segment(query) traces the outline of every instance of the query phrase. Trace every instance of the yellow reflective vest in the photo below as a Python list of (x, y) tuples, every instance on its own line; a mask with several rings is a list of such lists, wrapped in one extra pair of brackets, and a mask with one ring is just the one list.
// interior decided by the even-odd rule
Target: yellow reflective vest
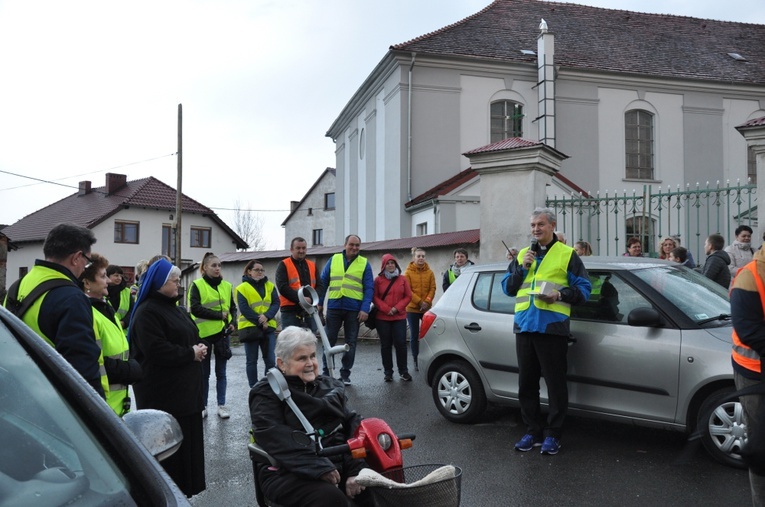
[(227, 326), (231, 318), (230, 311), (230, 303), (232, 295), (232, 286), (229, 282), (222, 280), (216, 289), (209, 285), (202, 277), (193, 281), (199, 292), (201, 304), (207, 309), (222, 312), (230, 312), (225, 322), (219, 319), (208, 319), (196, 317), (192, 313), (192, 318), (197, 325), (200, 338), (204, 338), (215, 335), (220, 332)]
[[(127, 361), (129, 358), (129, 346), (127, 340), (119, 322), (119, 318), (115, 313), (115, 320), (111, 320), (95, 308), (93, 308), (94, 328), (97, 339), (101, 344), (103, 357), (108, 357), (118, 360)], [(118, 384), (110, 382), (106, 394), (106, 401), (118, 416), (122, 417), (126, 412), (124, 408), (124, 401), (128, 396), (128, 385), (124, 384)]]
[(363, 301), (363, 276), (367, 263), (367, 259), (359, 255), (351, 262), (346, 270), (344, 264), (344, 258), (342, 253), (336, 253), (331, 260), (328, 294), (328, 299), (338, 299), (346, 297), (360, 301)]
[[(21, 300), (33, 290), (38, 285), (48, 280), (58, 278), (66, 280), (70, 280), (67, 276), (60, 272), (44, 266), (35, 266), (28, 274), (23, 277), (19, 286), (18, 299)], [(24, 315), (22, 320), (37, 334), (53, 347), (57, 346), (41, 330), (39, 324), (40, 309), (47, 294), (47, 292), (35, 301)], [(98, 362), (101, 385), (107, 398), (109, 394), (109, 384), (104, 365), (103, 355), (103, 351), (100, 352)], [(95, 336), (97, 345), (102, 349), (102, 345), (97, 334)]]
[[(574, 249), (560, 242), (555, 242), (545, 255), (541, 262), (535, 261), (529, 269), (516, 296), (515, 313), (526, 310), (530, 307), (532, 300), (535, 307), (541, 310), (551, 311), (570, 316), (571, 305), (562, 301), (556, 301), (550, 304), (544, 302), (538, 298), (533, 296), (533, 292), (540, 289), (542, 283), (546, 282), (555, 290), (559, 291), (563, 288), (568, 286), (568, 273), (567, 268)], [(523, 259), (528, 247), (519, 252), (518, 259)]]
[[(264, 285), (265, 289), (265, 298), (262, 298), (258, 292), (250, 283), (246, 282), (241, 283), (236, 289), (237, 293), (241, 293), (246, 298), (248, 305), (252, 310), (261, 315), (265, 313), (269, 308), (272, 301), (271, 297), (275, 286), (272, 282), (266, 281)], [(256, 324), (247, 319), (240, 310), (237, 322), (239, 330), (249, 327), (254, 327)], [(276, 329), (277, 323), (275, 319), (270, 319), (268, 322), (269, 327)]]

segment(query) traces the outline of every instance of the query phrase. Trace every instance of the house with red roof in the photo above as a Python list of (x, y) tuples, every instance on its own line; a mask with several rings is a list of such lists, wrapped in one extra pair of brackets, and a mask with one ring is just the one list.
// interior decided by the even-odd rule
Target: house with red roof
[[(670, 15), (642, 13), (539, 0), (496, 0), (479, 12), (433, 32), (391, 46), (338, 115), (326, 133), (336, 144), (336, 243), (352, 231), (368, 242), (478, 228), (480, 182), (470, 172), (469, 152), (511, 138), (548, 145), (566, 156), (547, 193), (591, 193), (684, 187), (700, 182), (742, 182), (756, 178), (755, 154), (736, 127), (765, 114), (765, 25), (729, 22)], [(619, 230), (611, 234), (624, 237), (629, 225), (656, 220), (650, 210), (644, 215), (621, 213)]]
[[(120, 265), (132, 281), (135, 263), (160, 254), (175, 258), (174, 229), (176, 225), (176, 190), (154, 177), (128, 181), (126, 175), (107, 173), (104, 186), (94, 188), (89, 180), (80, 182), (78, 192), (45, 207), (4, 228), (3, 233), (13, 244), (16, 249), (8, 253), (7, 266), (7, 280), (9, 284), (26, 273), (34, 265), (35, 259), (43, 258), (42, 247), (48, 232), (58, 223), (69, 222), (91, 229), (98, 240), (92, 250), (104, 256), (113, 264)], [(208, 207), (183, 194), (181, 201), (182, 213), (181, 225), (182, 233), (181, 263), (176, 263), (182, 268), (200, 260), (207, 251), (221, 253), (247, 248), (246, 242)]]

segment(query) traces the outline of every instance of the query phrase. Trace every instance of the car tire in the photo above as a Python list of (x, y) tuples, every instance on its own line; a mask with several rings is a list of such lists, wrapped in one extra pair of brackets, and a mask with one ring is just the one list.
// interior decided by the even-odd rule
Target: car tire
[(473, 422), (482, 415), (486, 407), (486, 396), (480, 377), (470, 365), (463, 361), (455, 361), (444, 364), (437, 370), (432, 382), (432, 393), (435, 404), (442, 416), (451, 422), (460, 423), (469, 423)]
[(743, 407), (739, 401), (721, 402), (722, 398), (735, 391), (733, 386), (716, 390), (707, 396), (701, 405), (697, 417), (697, 423), (696, 427), (700, 433), (703, 446), (716, 461), (726, 465), (738, 468), (746, 468), (740, 454), (746, 435), (746, 426), (744, 422)]

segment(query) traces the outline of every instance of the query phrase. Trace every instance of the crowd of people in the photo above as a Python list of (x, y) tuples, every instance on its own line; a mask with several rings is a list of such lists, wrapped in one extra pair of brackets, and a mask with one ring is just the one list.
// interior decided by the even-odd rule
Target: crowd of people
[[(356, 234), (346, 236), (342, 251), (333, 255), (321, 270), (307, 257), (307, 242), (298, 236), (290, 242), (290, 256), (278, 263), (272, 283), (261, 261), (247, 261), (238, 286), (224, 279), (220, 258), (208, 251), (199, 264), (199, 276), (190, 283), (184, 305), (179, 294), (181, 270), (162, 254), (137, 264), (132, 285), (122, 269), (91, 249), (97, 240), (90, 229), (62, 223), (50, 231), (43, 247), (44, 258), (13, 286), (5, 306), (24, 309), (20, 317), (47, 342), (58, 350), (120, 417), (137, 407), (163, 410), (177, 418), (185, 438), (179, 450), (161, 464), (189, 498), (205, 489), (203, 420), (207, 417), (211, 374), (214, 370), (217, 414), (223, 421), (231, 416), (226, 404), (226, 363), (231, 357), (231, 334), (235, 332), (244, 348), (254, 436), (285, 467), (283, 472), (260, 469), (262, 485), (270, 496), (287, 504), (338, 505), (337, 494), (363, 503), (366, 497), (354, 479), (364, 461), (320, 459), (285, 436), (301, 427), (274, 395), (264, 377), (269, 369), (278, 368), (286, 377), (294, 398), (339, 441), (351, 435), (359, 417), (346, 407), (345, 388), (350, 385), (360, 327), (373, 314), (379, 342), (384, 382), (393, 382), (394, 364), (401, 381), (412, 381), (408, 361), (418, 370), (419, 327), (424, 314), (434, 305), (437, 280), (422, 248), (412, 248), (412, 259), (404, 270), (393, 254), (385, 253), (376, 276), (368, 259), (361, 255), (361, 238)], [(558, 454), (568, 405), (566, 374), (570, 307), (586, 302), (593, 288), (581, 258), (593, 255), (592, 245), (580, 239), (570, 248), (562, 232), (556, 230), (555, 211), (540, 207), (531, 214), (532, 248), (506, 247), (509, 264), (501, 289), (515, 300), (514, 330), (519, 372), (519, 399), (526, 432), (514, 447), (523, 453), (540, 446), (542, 454)], [(695, 269), (727, 289), (746, 312), (734, 312), (734, 359), (737, 386), (759, 379), (759, 362), (754, 364), (745, 350), (761, 352), (761, 315), (762, 283), (758, 281), (764, 256), (751, 246), (753, 230), (744, 224), (735, 230), (736, 240), (726, 248), (721, 234), (710, 234), (703, 245), (707, 260), (699, 268), (677, 237), (667, 236), (659, 244), (658, 257)], [(325, 357), (320, 373), (317, 352), (318, 320), (322, 323), (331, 346), (336, 345), (341, 327), (348, 350), (342, 356), (339, 380), (333, 379)], [(457, 248), (441, 279), (445, 292), (472, 263), (465, 248)], [(643, 239), (630, 236), (624, 256), (643, 257)], [(547, 386), (550, 409), (542, 415), (539, 394), (541, 378)], [(750, 420), (760, 406), (745, 406)], [(316, 306), (317, 314), (306, 312), (305, 303)], [(262, 374), (258, 372), (258, 360), (263, 359)]]

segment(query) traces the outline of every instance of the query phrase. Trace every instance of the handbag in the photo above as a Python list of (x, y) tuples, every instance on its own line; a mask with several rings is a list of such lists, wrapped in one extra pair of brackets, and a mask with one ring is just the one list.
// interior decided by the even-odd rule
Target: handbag
[(239, 333), (239, 339), (240, 343), (254, 342), (264, 338), (266, 334), (259, 324), (255, 326), (249, 326), (240, 330)]
[[(376, 329), (377, 325), (377, 318), (378, 308), (373, 305), (371, 309), (365, 322), (366, 327), (372, 330)], [(384, 292), (382, 298), (380, 298), (384, 300), (391, 288), (395, 280), (395, 278), (390, 281), (388, 286)]]

